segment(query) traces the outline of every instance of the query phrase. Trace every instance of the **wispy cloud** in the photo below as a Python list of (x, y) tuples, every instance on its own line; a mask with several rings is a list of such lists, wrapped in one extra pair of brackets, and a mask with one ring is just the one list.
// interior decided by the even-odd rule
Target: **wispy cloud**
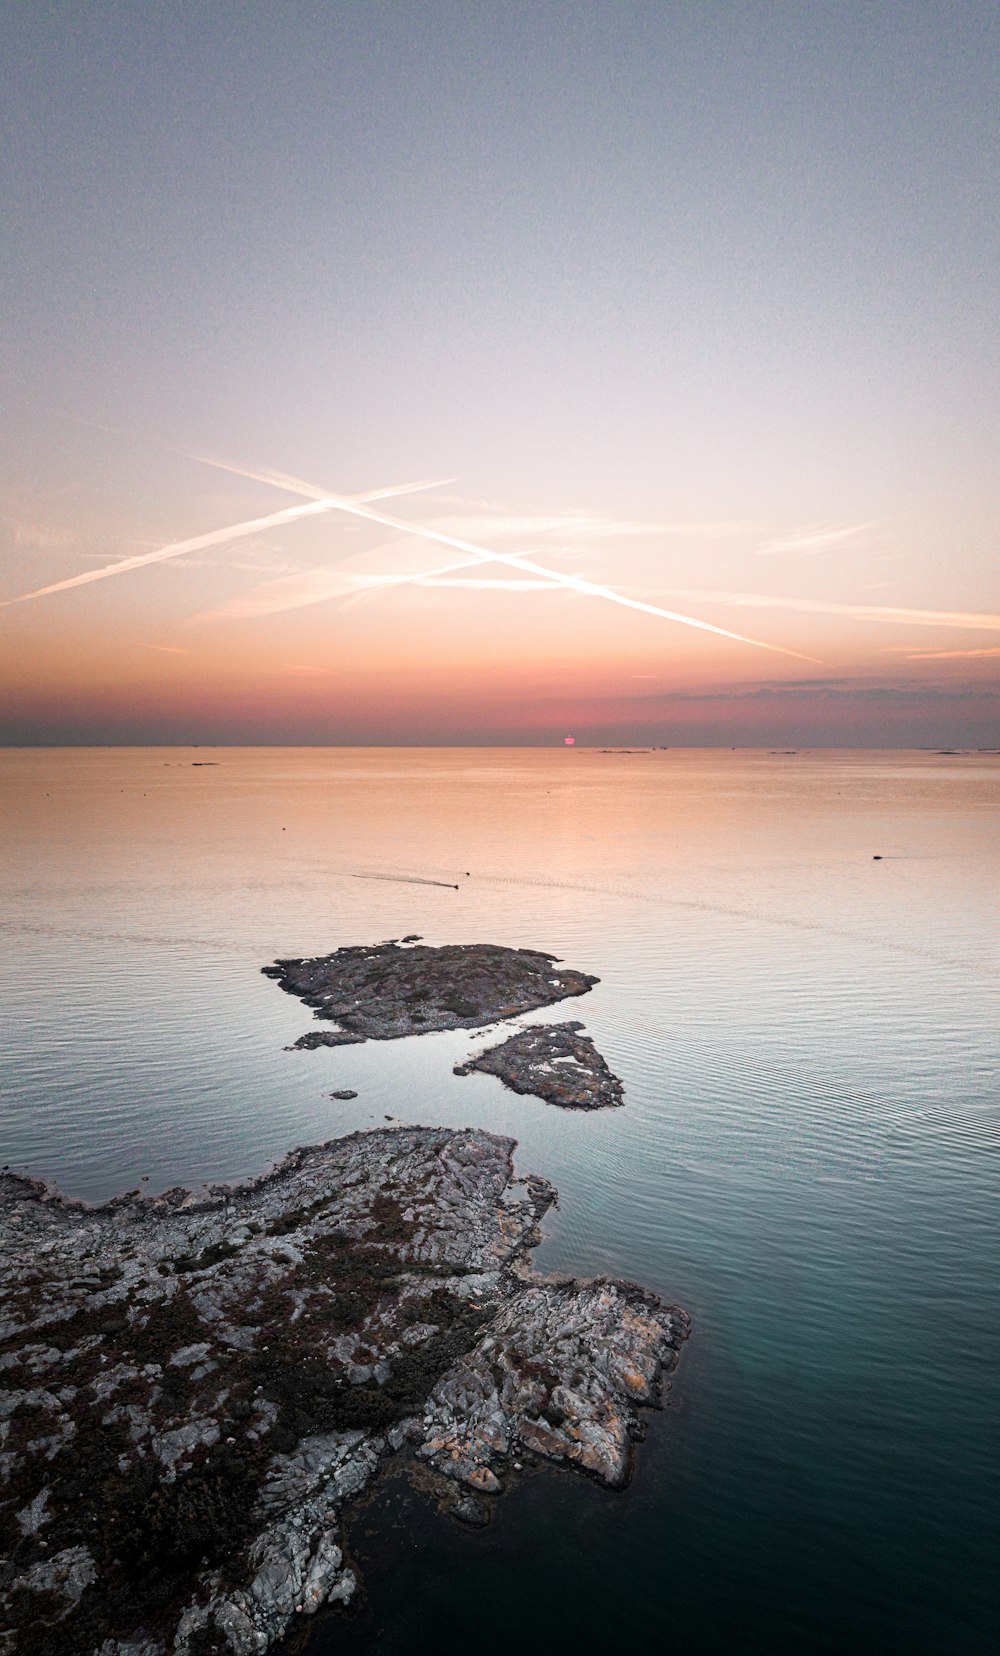
[(985, 658), (1000, 658), (1000, 646), (985, 647), (955, 650), (942, 650), (911, 652), (907, 646), (902, 650), (908, 660), (947, 660)]
[[(226, 558), (226, 569), (232, 572), (243, 572), (261, 577), (266, 576), (276, 577), (298, 572), (302, 566), (301, 557), (292, 555), (278, 548), (270, 547), (266, 538), (261, 542), (246, 543), (246, 548), (238, 555), (231, 555)], [(177, 567), (185, 570), (216, 567), (211, 552), (201, 556), (190, 553), (176, 560)]]
[(143, 641), (136, 641), (138, 647), (158, 652), (174, 654), (188, 654), (193, 653), (189, 647), (173, 646)]
[(908, 704), (977, 701), (992, 703), (1000, 700), (1000, 692), (968, 681), (943, 685), (935, 684), (924, 677), (889, 682), (845, 676), (839, 679), (773, 681), (750, 685), (692, 690), (675, 689), (643, 693), (638, 699), (651, 704), (714, 702), (840, 703), (845, 702), (897, 703)]
[(198, 621), (246, 620), (281, 613), (344, 596), (349, 588), (342, 571), (330, 566), (298, 572), (263, 583), (250, 592), (236, 596), (216, 608), (197, 617)]
[(788, 554), (814, 555), (839, 547), (848, 542), (857, 541), (874, 529), (874, 524), (869, 522), (850, 525), (822, 525), (810, 526), (796, 535), (761, 542), (757, 548), (758, 555)]
[(487, 534), (492, 538), (530, 540), (553, 538), (571, 544), (635, 537), (656, 537), (724, 538), (743, 531), (745, 525), (723, 521), (651, 521), (610, 518), (580, 510), (545, 514), (508, 514), (486, 505), (477, 511), (474, 507), (452, 515), (435, 516), (433, 526), (443, 533), (462, 538)]
[(75, 546), (76, 537), (67, 531), (55, 529), (38, 521), (6, 518), (0, 520), (0, 538), (20, 550), (29, 550), (41, 552), (63, 551)]

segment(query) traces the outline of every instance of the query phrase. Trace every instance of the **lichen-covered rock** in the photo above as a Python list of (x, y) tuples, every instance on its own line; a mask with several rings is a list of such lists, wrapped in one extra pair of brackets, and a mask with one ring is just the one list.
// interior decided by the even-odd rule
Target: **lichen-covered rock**
[(471, 1351), (444, 1376), (432, 1393), (424, 1419), (425, 1435), (419, 1453), (446, 1474), (482, 1492), (498, 1488), (493, 1469), (520, 1446), (549, 1458), (577, 1465), (611, 1487), (622, 1487), (629, 1477), (637, 1405), (656, 1403), (661, 1375), (673, 1368), (690, 1324), (679, 1307), (665, 1307), (648, 1291), (626, 1282), (528, 1278), (521, 1293), (504, 1305)]
[(580, 1033), (585, 1026), (577, 1020), (558, 1024), (529, 1026), (519, 1030), (509, 1038), (454, 1067), (454, 1074), (463, 1076), (476, 1071), (497, 1075), (508, 1088), (520, 1094), (531, 1094), (559, 1107), (591, 1110), (617, 1106), (623, 1103), (623, 1087), (589, 1037)]
[(10, 1656), (194, 1656), (215, 1645), (235, 1656), (262, 1656), (296, 1618), (352, 1596), (356, 1581), (341, 1557), (340, 1515), (393, 1453), (413, 1452), (480, 1499), (499, 1492), (509, 1457), (523, 1448), (579, 1466), (615, 1486), (627, 1478), (637, 1403), (655, 1401), (659, 1374), (674, 1363), (687, 1319), (630, 1284), (539, 1278), (524, 1263), (554, 1191), (543, 1179), (514, 1177), (512, 1141), (479, 1131), (396, 1127), (291, 1152), (275, 1171), (240, 1187), (125, 1196), (93, 1209), (24, 1178), (0, 1178), (0, 1549), (9, 1562), (0, 1580), (0, 1626), (16, 1628)]
[(335, 1024), (335, 1028), (309, 1031), (294, 1044), (302, 1048), (356, 1044), (368, 1039), (388, 1039), (449, 1028), (474, 1027), (521, 1014), (588, 991), (599, 979), (562, 966), (553, 954), (481, 944), (402, 947), (395, 943), (341, 948), (332, 954), (304, 959), (283, 959), (261, 970), (313, 1009), (315, 1017)]

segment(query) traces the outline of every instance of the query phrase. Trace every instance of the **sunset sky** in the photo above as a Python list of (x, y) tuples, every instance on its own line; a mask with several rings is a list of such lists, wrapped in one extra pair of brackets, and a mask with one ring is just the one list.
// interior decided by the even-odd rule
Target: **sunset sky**
[(154, 4), (49, 1), (5, 6), (1, 292), (5, 391), (0, 454), (0, 742), (503, 743), (827, 744), (1000, 746), (998, 147), (1000, 12), (979, 0), (705, 0), (583, 0)]

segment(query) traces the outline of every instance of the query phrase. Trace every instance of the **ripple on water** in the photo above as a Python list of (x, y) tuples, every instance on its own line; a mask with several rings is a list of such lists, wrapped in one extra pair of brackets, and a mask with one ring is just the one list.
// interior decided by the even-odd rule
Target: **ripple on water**
[[(474, 1636), (481, 1653), (627, 1640), (707, 1653), (752, 1647), (774, 1656), (835, 1656), (859, 1643), (888, 1656), (975, 1655), (1000, 1647), (986, 1564), (1000, 1504), (988, 1424), (999, 1414), (1000, 1296), (994, 1258), (999, 1124), (996, 1031), (997, 760), (905, 755), (649, 755), (571, 754), (215, 753), (218, 769), (191, 769), (189, 753), (6, 755), (0, 1018), (3, 1158), (87, 1195), (254, 1174), (297, 1144), (396, 1119), (489, 1127), (519, 1138), (518, 1164), (549, 1176), (561, 1191), (537, 1259), (550, 1268), (625, 1273), (687, 1306), (696, 1319), (665, 1418), (655, 1424), (624, 1502), (567, 1479), (540, 1480), (514, 1495), (489, 1542), (422, 1529), (406, 1589), (320, 1647), (436, 1652)], [(549, 948), (602, 983), (572, 1007), (625, 1085), (625, 1109), (581, 1117), (508, 1094), (494, 1077), (450, 1074), (477, 1041), (468, 1032), (312, 1053), (286, 1053), (309, 1015), (258, 973), (266, 961), (416, 932), (432, 942), (484, 941)], [(455, 881), (459, 892), (411, 882)]]

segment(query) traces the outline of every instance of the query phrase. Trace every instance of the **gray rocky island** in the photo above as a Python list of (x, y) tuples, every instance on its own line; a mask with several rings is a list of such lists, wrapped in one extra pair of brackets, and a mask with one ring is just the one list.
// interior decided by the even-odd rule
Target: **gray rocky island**
[(309, 1031), (294, 1044), (299, 1047), (334, 1046), (389, 1039), (438, 1030), (475, 1027), (516, 1016), (589, 991), (599, 979), (562, 966), (557, 957), (540, 951), (479, 944), (433, 946), (392, 943), (343, 947), (325, 956), (279, 960), (261, 970), (313, 1009), (315, 1018), (335, 1024), (335, 1028)]
[(581, 1033), (585, 1025), (576, 1020), (554, 1025), (534, 1025), (521, 1029), (499, 1045), (491, 1047), (453, 1068), (456, 1075), (463, 1076), (477, 1071), (498, 1076), (509, 1089), (521, 1094), (531, 1094), (559, 1107), (591, 1110), (622, 1105), (623, 1087), (589, 1037)]
[(461, 1517), (482, 1516), (520, 1461), (540, 1459), (579, 1468), (613, 1488), (628, 1482), (639, 1405), (654, 1404), (688, 1330), (686, 1313), (630, 1282), (539, 1276), (526, 1261), (555, 1192), (544, 1179), (514, 1175), (513, 1141), (481, 1131), (405, 1128), (362, 1133), (290, 1154), (273, 1172), (241, 1186), (127, 1195), (93, 1209), (16, 1175), (0, 1178), (0, 1539), (3, 1648), (20, 1656), (199, 1656), (211, 1650), (260, 1656), (300, 1617), (352, 1596), (357, 1582), (341, 1548), (341, 1513), (391, 1459), (410, 1456)]

